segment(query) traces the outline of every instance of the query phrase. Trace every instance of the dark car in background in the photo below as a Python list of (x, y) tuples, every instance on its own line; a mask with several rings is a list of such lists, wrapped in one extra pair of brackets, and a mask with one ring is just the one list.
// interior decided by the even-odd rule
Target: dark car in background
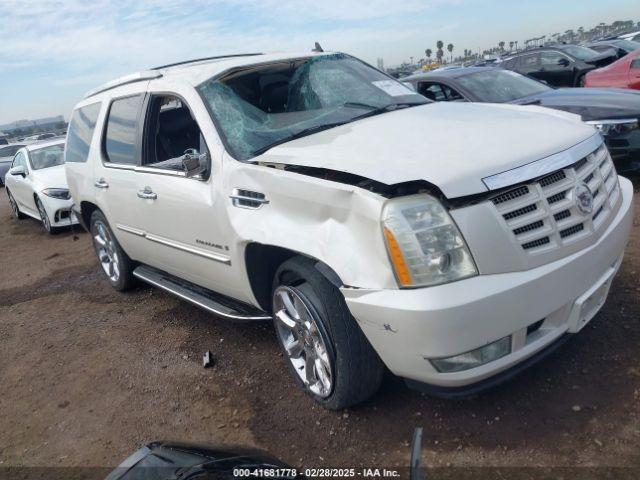
[(614, 39), (612, 40), (604, 40), (585, 44), (585, 46), (595, 51), (602, 53), (612, 50), (615, 51), (618, 59), (622, 58), (632, 52), (636, 50), (640, 49), (640, 42), (622, 39)]
[(4, 179), (7, 172), (10, 168), (15, 154), (18, 150), (24, 146), (23, 144), (12, 144), (8, 145), (4, 145), (0, 146), (0, 186), (4, 186)]
[(604, 52), (599, 52), (579, 45), (558, 45), (558, 46), (539, 48), (524, 51), (505, 59), (499, 66), (547, 83), (557, 87), (569, 87), (584, 86), (585, 75), (592, 70), (608, 65), (617, 59), (617, 55), (614, 50), (608, 49)]
[(540, 82), (514, 72), (498, 68), (486, 68), (471, 67), (452, 70), (432, 72), (411, 76), (402, 80), (412, 85), (418, 93), (434, 101), (465, 101), (487, 103), (507, 103), (521, 105), (537, 105), (578, 114), (583, 120), (596, 126), (602, 133), (618, 170), (622, 172), (640, 171), (640, 129), (638, 123), (640, 116), (640, 92), (619, 89), (567, 88), (554, 89)]

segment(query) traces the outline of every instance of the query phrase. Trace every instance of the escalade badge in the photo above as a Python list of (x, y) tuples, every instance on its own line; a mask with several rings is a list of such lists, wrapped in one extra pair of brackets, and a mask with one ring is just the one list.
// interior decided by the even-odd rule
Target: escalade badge
[(593, 209), (593, 195), (590, 189), (585, 183), (580, 183), (582, 184), (577, 185), (574, 193), (577, 207), (580, 212), (585, 215), (592, 213)]

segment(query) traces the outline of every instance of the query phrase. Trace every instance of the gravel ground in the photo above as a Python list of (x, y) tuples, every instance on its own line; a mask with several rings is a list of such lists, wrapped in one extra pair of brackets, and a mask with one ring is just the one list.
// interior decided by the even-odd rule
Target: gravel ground
[[(415, 426), (424, 426), (423, 461), (427, 467), (640, 467), (640, 194), (636, 181), (636, 215), (632, 238), (605, 307), (585, 330), (563, 348), (517, 379), (478, 397), (454, 401), (434, 399), (407, 389), (402, 382), (389, 375), (380, 393), (359, 408), (333, 413), (317, 407), (293, 385), (276, 344), (271, 324), (237, 324), (218, 319), (167, 294), (143, 285), (127, 294), (114, 292), (101, 275), (87, 233), (68, 232), (48, 237), (36, 221), (11, 219), (6, 194), (0, 194), (0, 466), (114, 466), (146, 442), (162, 439), (215, 443), (247, 444), (265, 449), (291, 464), (309, 466), (407, 466), (411, 434)], [(203, 351), (212, 350), (216, 365), (208, 370), (201, 367)], [(572, 478), (576, 470), (567, 470), (563, 478)]]

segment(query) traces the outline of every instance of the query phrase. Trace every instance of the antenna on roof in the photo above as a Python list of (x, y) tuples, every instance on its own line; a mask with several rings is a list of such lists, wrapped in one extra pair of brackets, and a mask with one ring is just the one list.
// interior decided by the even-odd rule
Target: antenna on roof
[(319, 42), (315, 42), (314, 50), (313, 48), (312, 51), (313, 52), (321, 53), (324, 52), (324, 51), (320, 45)]

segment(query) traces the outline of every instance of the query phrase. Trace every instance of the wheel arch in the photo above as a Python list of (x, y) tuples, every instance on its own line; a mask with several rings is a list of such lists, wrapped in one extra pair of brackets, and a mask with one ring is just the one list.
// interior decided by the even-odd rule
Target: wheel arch
[(245, 247), (245, 260), (246, 270), (250, 285), (254, 296), (261, 308), (266, 311), (271, 311), (271, 292), (275, 275), (279, 266), (287, 260), (293, 257), (298, 256), (304, 257), (313, 261), (316, 269), (320, 273), (331, 283), (337, 287), (341, 287), (343, 283), (338, 274), (329, 266), (317, 259), (300, 252), (282, 247), (252, 242)]
[(80, 201), (80, 212), (81, 222), (84, 228), (88, 231), (90, 230), (91, 221), (91, 217), (93, 212), (101, 209), (97, 205), (91, 202), (87, 201)]

